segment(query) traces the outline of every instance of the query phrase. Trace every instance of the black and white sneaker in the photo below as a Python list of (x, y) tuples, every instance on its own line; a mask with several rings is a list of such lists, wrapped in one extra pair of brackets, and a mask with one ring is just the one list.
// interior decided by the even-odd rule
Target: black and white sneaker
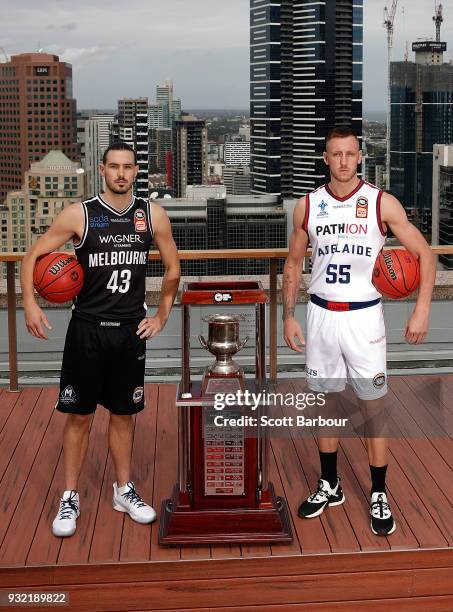
[(371, 517), (371, 528), (374, 534), (384, 536), (392, 534), (396, 530), (396, 525), (388, 503), (386, 493), (382, 492), (374, 492), (371, 497), (370, 509)]
[(301, 518), (312, 518), (320, 515), (328, 505), (331, 506), (336, 506), (344, 503), (345, 497), (340, 484), (340, 479), (338, 478), (336, 486), (332, 489), (327, 481), (319, 478), (317, 490), (308, 497), (300, 506), (298, 510), (298, 516)]

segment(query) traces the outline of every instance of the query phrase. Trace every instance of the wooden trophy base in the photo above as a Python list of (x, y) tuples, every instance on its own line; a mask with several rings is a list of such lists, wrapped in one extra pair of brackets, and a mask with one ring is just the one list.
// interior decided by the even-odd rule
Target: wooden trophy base
[(162, 504), (160, 520), (159, 541), (160, 545), (173, 545), (211, 543), (265, 543), (292, 542), (292, 535), (288, 511), (285, 499), (275, 496), (273, 486), (269, 482), (269, 489), (261, 495), (267, 500), (254, 508), (214, 509), (206, 509), (192, 510), (189, 505), (181, 504), (177, 485), (174, 490), (172, 499), (165, 500)]

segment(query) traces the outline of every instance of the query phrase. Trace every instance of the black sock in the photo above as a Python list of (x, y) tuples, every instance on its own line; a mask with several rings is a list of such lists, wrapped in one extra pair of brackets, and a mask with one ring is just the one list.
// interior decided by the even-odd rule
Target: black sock
[(378, 492), (386, 492), (386, 486), (385, 481), (386, 477), (387, 465), (381, 467), (377, 467), (370, 464), (370, 469), (372, 484), (371, 494)]
[(335, 487), (337, 483), (337, 451), (331, 452), (325, 452), (319, 451), (321, 467), (321, 479), (328, 481), (331, 488)]

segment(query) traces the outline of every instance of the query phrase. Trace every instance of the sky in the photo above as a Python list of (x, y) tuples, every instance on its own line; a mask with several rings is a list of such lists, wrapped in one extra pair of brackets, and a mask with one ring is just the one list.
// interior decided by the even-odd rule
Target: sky
[[(8, 55), (39, 50), (56, 54), (73, 65), (74, 94), (79, 108), (116, 108), (117, 100), (122, 97), (148, 96), (152, 103), (155, 99), (155, 84), (169, 78), (173, 79), (175, 96), (181, 97), (184, 109), (249, 109), (249, 0), (108, 0), (39, 0), (0, 0), (1, 27), (0, 46)], [(364, 0), (364, 114), (384, 112), (386, 103), (386, 32), (382, 25), (385, 0)], [(418, 38), (434, 36), (434, 0), (399, 0), (395, 24), (394, 59), (403, 59), (406, 39), (410, 43)], [(442, 39), (448, 42), (447, 60), (452, 59), (453, 41), (453, 9), (444, 0), (444, 18)]]

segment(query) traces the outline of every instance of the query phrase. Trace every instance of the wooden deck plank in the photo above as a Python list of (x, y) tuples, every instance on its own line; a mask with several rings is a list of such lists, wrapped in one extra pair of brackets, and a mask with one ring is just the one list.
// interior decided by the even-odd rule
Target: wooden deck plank
[[(414, 597), (407, 598), (371, 600), (367, 599), (359, 601), (354, 600), (353, 605), (354, 612), (379, 612), (387, 610), (400, 610), (406, 612), (447, 612), (451, 612), (453, 601), (451, 595), (446, 596)], [(216, 607), (202, 608), (180, 609), (176, 612), (306, 612), (338, 612), (351, 610), (351, 602), (328, 602), (326, 603), (313, 603), (255, 606)], [(136, 612), (151, 612), (149, 609)], [(168, 609), (161, 612), (170, 612)]]
[(391, 439), (389, 446), (390, 450), (404, 474), (407, 483), (404, 488), (412, 487), (431, 518), (437, 526), (440, 534), (447, 542), (450, 547), (453, 543), (453, 514), (451, 511), (451, 504), (431, 476), (413, 450), (404, 440)]
[[(62, 416), (57, 411), (53, 411), (49, 425), (45, 433), (41, 444), (17, 505), (25, 511), (15, 513), (9, 527), (0, 550), (0, 563), (7, 565), (25, 565), (28, 553), (31, 546), (46, 498), (49, 491), (51, 476), (54, 472), (60, 456), (61, 449), (56, 440), (61, 440), (64, 423)], [(48, 401), (52, 404), (56, 401), (58, 393), (55, 388), (49, 391)], [(42, 469), (44, 464), (47, 469)], [(29, 512), (30, 507), (34, 512)], [(21, 534), (19, 539), (17, 534)]]
[(19, 394), (7, 394), (7, 397), (0, 413), (4, 419), (7, 415), (12, 418), (5, 419), (2, 430), (0, 434), (0, 482), (5, 472), (31, 416), (41, 393), (39, 388), (23, 389)]
[[(91, 545), (106, 464), (108, 447), (107, 436), (109, 417), (109, 411), (98, 405), (91, 427), (89, 445), (86, 458), (82, 469), (79, 481), (80, 515), (77, 521), (77, 529), (75, 534), (69, 538), (64, 538), (60, 550), (58, 560), (58, 564), (83, 563), (88, 563)], [(122, 516), (117, 516), (116, 521), (121, 522)]]
[[(288, 510), (291, 524), (293, 538), (293, 542), (289, 543), (279, 543), (271, 544), (271, 553), (273, 557), (278, 556), (300, 555), (302, 551), (298, 538), (294, 522), (296, 520), (293, 516), (294, 509), (288, 506)], [(287, 499), (281, 475), (280, 475), (275, 457), (272, 446), (272, 439), (271, 437), (269, 453), (269, 478), (271, 483), (273, 484), (276, 496), (282, 497), (284, 501)]]
[(188, 593), (192, 606), (205, 608), (222, 601), (227, 593), (230, 607), (239, 606), (287, 605), (305, 603), (349, 602), (380, 598), (395, 599), (403, 597), (420, 596), (431, 597), (435, 595), (453, 596), (453, 568), (412, 570), (330, 574), (311, 576), (274, 576), (266, 578), (238, 578), (215, 582), (208, 579), (200, 579), (196, 581), (179, 580), (177, 585), (172, 581), (155, 582), (151, 590), (149, 582), (136, 582), (132, 589), (128, 583), (104, 584), (92, 584), (62, 588), (69, 591), (71, 609), (82, 610), (133, 610), (147, 608), (153, 611), (179, 609), (187, 605)]
[(431, 414), (443, 430), (443, 435), (453, 437), (453, 412), (449, 407), (450, 402), (444, 396), (438, 377), (430, 376), (429, 377), (417, 376), (413, 381), (411, 376), (404, 379), (416, 396), (418, 403), (421, 403)]
[[(33, 411), (22, 433), (21, 429), (15, 430), (20, 437), (10, 461), (1, 481), (2, 494), (0, 504), (0, 539), (2, 543), (13, 517), (24, 486), (49, 423), (54, 406), (55, 394), (54, 389), (46, 389), (38, 395), (31, 393)], [(19, 409), (19, 418), (23, 414)], [(25, 399), (29, 394), (24, 394)]]
[(101, 562), (110, 563), (120, 560), (119, 559), (123, 528), (124, 523), (126, 518), (126, 514), (115, 511), (112, 506), (113, 488), (113, 484), (116, 480), (116, 476), (113, 459), (110, 451), (108, 451), (105, 472), (102, 481), (98, 506), (93, 530), (93, 534), (89, 551), (89, 563), (97, 563)]
[(180, 547), (163, 547), (158, 545), (158, 527), (162, 500), (172, 497), (173, 488), (178, 479), (178, 410), (175, 405), (176, 386), (171, 384), (160, 384), (159, 388), (156, 443), (155, 460), (155, 475), (153, 497), (153, 505), (157, 513), (157, 520), (152, 527), (150, 557), (151, 561), (167, 561), (180, 559)]
[[(5, 390), (1, 389), (0, 402), (0, 431), (3, 429), (10, 415), (14, 409), (17, 403), (22, 395), (23, 391), (22, 389), (19, 393), (15, 392), (9, 392)], [(34, 392), (39, 392), (40, 390), (38, 387)]]
[[(418, 456), (424, 461), (425, 457), (431, 457), (433, 464), (437, 466), (435, 471), (438, 482), (442, 486), (450, 499), (452, 483), (450, 479), (450, 470), (453, 470), (453, 443), (425, 406), (419, 406), (414, 415), (413, 407), (418, 398), (414, 392), (403, 379), (399, 379), (392, 382), (392, 389), (402, 409), (393, 411), (393, 416), (408, 443), (412, 445), (414, 449), (422, 447), (424, 451)], [(444, 461), (450, 469), (444, 472)], [(428, 445), (432, 446), (431, 450)]]
[[(146, 408), (137, 414), (134, 435), (134, 442), (132, 454), (132, 470), (134, 481), (141, 495), (147, 503), (152, 504), (155, 480), (160, 478), (160, 472), (155, 462), (156, 450), (156, 439), (159, 385), (145, 385)], [(150, 560), (151, 535), (151, 528), (147, 526), (147, 531), (144, 531), (143, 526), (131, 520), (125, 520), (124, 522), (120, 553), (120, 560), (126, 562)], [(155, 505), (156, 511), (160, 511)]]

